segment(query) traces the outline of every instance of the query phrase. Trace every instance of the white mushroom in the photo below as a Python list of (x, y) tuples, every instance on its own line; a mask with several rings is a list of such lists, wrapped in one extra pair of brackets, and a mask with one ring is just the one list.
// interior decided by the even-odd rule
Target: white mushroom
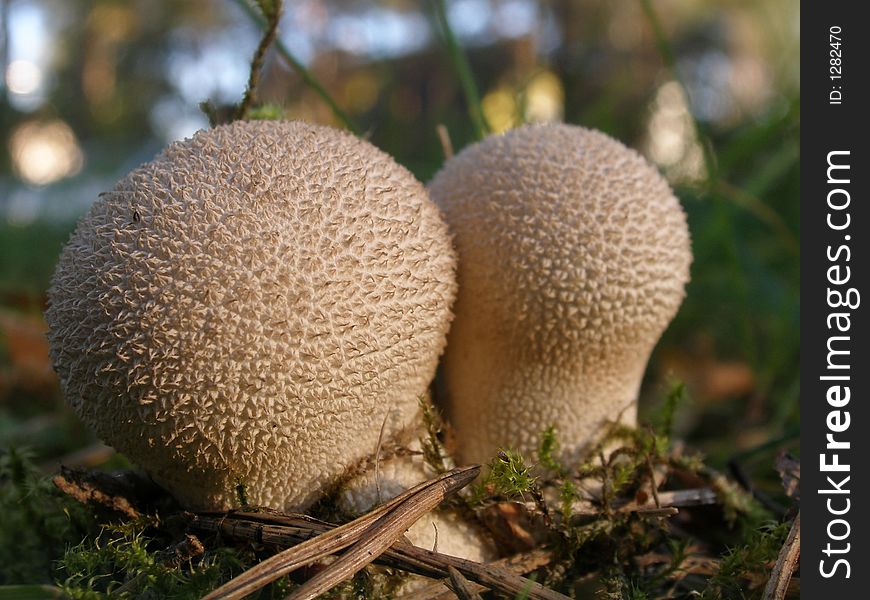
[(352, 465), (375, 451), (381, 426), (388, 414), (387, 437), (412, 423), (443, 348), (455, 286), (455, 259), (445, 224), (420, 183), (382, 151), (344, 132), (298, 122), (240, 122), (207, 131), (169, 147), (152, 161), (136, 169), (95, 202), (64, 249), (49, 294), (48, 323), (52, 357), (68, 402), (98, 435), (140, 465), (190, 509), (224, 509), (238, 504), (241, 484), (250, 503), (300, 511), (320, 497)]
[(568, 125), (527, 126), (471, 146), (447, 162), (428, 187), (432, 198), (442, 209), (453, 234), (459, 258), (459, 290), (443, 365), (448, 397), (447, 415), (456, 431), (459, 457), (464, 462), (487, 462), (499, 448), (513, 448), (533, 460), (543, 429), (555, 426), (567, 458), (576, 456), (602, 433), (608, 421), (635, 422), (639, 387), (650, 352), (681, 304), (692, 258), (684, 211), (663, 177), (639, 155), (603, 133)]

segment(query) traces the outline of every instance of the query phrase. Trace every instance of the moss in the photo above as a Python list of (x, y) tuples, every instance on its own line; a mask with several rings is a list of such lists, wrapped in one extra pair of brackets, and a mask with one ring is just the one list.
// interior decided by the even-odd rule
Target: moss
[(573, 509), (573, 504), (578, 498), (578, 491), (576, 486), (572, 480), (568, 479), (562, 482), (560, 489), (561, 513), (563, 521), (569, 521), (571, 517)]
[(149, 597), (154, 598), (191, 599), (199, 598), (256, 563), (256, 558), (251, 551), (222, 547), (207, 551), (204, 555), (177, 565), (162, 560), (155, 537), (149, 535), (144, 520), (121, 525), (107, 526), (97, 535), (68, 550), (59, 562), (58, 583), (68, 598), (86, 600), (108, 597), (121, 599)]
[(248, 487), (246, 483), (239, 479), (236, 483), (235, 488), (237, 502), (240, 507), (249, 507), (248, 494)]
[(488, 463), (488, 469), (481, 482), (474, 489), (471, 501), (471, 505), (479, 505), (487, 499), (500, 496), (510, 499), (520, 497), (527, 493), (532, 493), (535, 488), (536, 477), (531, 474), (531, 467), (526, 465), (523, 458), (519, 453), (509, 450), (502, 450)]
[(76, 544), (84, 537), (98, 529), (94, 515), (88, 510), (59, 492), (45, 476), (41, 474), (32, 462), (30, 453), (26, 449), (8, 448), (0, 457), (0, 564), (0, 584), (31, 583), (48, 583), (53, 581), (55, 571), (53, 560), (61, 555), (68, 546)]
[(770, 572), (770, 566), (775, 560), (788, 535), (790, 527), (790, 523), (780, 523), (768, 522), (751, 533), (745, 543), (731, 548), (724, 554), (718, 571), (709, 581), (700, 597), (705, 600), (741, 600), (753, 598), (761, 598), (764, 587)]
[(656, 416), (656, 429), (661, 435), (670, 436), (672, 433), (674, 417), (679, 407), (687, 402), (687, 392), (685, 384), (681, 381), (675, 380), (671, 382), (671, 389), (665, 397), (664, 405)]
[[(591, 573), (596, 574), (590, 592), (598, 598), (645, 599), (685, 593), (708, 594), (709, 598), (728, 597), (729, 583), (740, 588), (759, 576), (758, 567), (775, 555), (784, 537), (768, 535), (767, 541), (754, 548), (745, 545), (746, 535), (768, 515), (749, 494), (705, 464), (702, 456), (672, 449), (669, 435), (675, 412), (686, 399), (685, 387), (676, 382), (668, 392), (650, 426), (631, 428), (614, 424), (591, 449), (586, 460), (579, 464), (561, 463), (558, 459), (560, 444), (555, 428), (551, 427), (543, 432), (537, 458), (546, 475), (539, 481), (533, 478), (517, 453), (504, 451), (490, 463), (490, 472), (476, 492), (475, 499), (482, 504), (497, 496), (521, 495), (554, 485), (557, 490), (558, 513), (560, 517), (548, 529), (557, 536), (549, 542), (556, 547), (556, 558), (548, 568), (545, 579), (548, 584), (567, 592)], [(618, 510), (622, 503), (640, 500), (649, 493), (649, 481), (657, 470), (688, 477), (694, 486), (706, 486), (716, 491), (720, 502), (718, 507), (691, 509), (690, 518), (712, 520), (715, 532), (710, 541), (714, 546), (723, 536), (738, 541), (737, 549), (728, 551), (723, 558), (699, 554), (699, 547), (691, 545), (672, 528), (669, 520), (653, 514)], [(573, 504), (580, 498), (579, 487), (600, 490), (596, 513), (573, 514)], [(721, 559), (720, 575), (703, 577), (689, 572), (684, 566), (690, 559), (715, 565)], [(540, 515), (545, 521), (551, 510), (541, 498)], [(640, 559), (647, 555), (657, 557), (646, 565)]]
[(620, 570), (616, 570), (602, 578), (601, 585), (596, 595), (596, 600), (650, 600), (651, 598), (643, 588), (641, 584), (635, 580), (629, 579)]
[(447, 454), (443, 446), (441, 439), (444, 432), (444, 424), (438, 409), (433, 405), (428, 396), (424, 395), (418, 399), (425, 435), (420, 439), (424, 458), (428, 465), (432, 467), (436, 473), (445, 473), (448, 469), (446, 461)]
[(555, 426), (550, 425), (542, 432), (540, 445), (538, 451), (538, 455), (539, 465), (544, 468), (555, 473), (564, 474), (563, 467), (556, 457), (559, 455), (561, 447), (556, 434)]

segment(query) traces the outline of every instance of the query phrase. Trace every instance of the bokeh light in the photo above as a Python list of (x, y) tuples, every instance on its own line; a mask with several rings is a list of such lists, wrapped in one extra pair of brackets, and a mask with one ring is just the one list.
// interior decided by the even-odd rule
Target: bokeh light
[(705, 175), (702, 149), (696, 138), (693, 120), (683, 88), (676, 81), (670, 81), (659, 87), (652, 106), (652, 110), (647, 129), (648, 140), (646, 146), (647, 153), (654, 162), (665, 169), (671, 179), (684, 182), (701, 181)]
[(32, 61), (24, 60), (14, 60), (7, 66), (5, 79), (7, 87), (11, 93), (21, 95), (26, 95), (34, 93), (39, 89), (43, 76), (41, 68)]
[(532, 123), (561, 121), (564, 111), (564, 89), (559, 77), (549, 71), (542, 71), (534, 76), (527, 86), (524, 93), (524, 117), (526, 121)]
[(499, 86), (486, 94), (482, 100), (482, 109), (485, 118), (493, 132), (497, 134), (502, 133), (517, 125), (518, 105), (515, 92), (510, 87), (504, 86)]
[(17, 175), (28, 183), (35, 185), (46, 185), (78, 173), (83, 165), (83, 155), (72, 129), (63, 121), (55, 120), (46, 122), (34, 121), (25, 122), (13, 131), (9, 143), (9, 149), (13, 162), (13, 167)]

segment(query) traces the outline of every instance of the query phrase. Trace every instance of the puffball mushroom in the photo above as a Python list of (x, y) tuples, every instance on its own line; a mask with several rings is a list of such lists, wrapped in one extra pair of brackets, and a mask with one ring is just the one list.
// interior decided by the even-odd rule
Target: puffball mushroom
[(353, 464), (374, 452), (385, 419), (387, 436), (413, 422), (444, 345), (455, 288), (455, 257), (445, 223), (420, 182), (371, 144), (332, 128), (300, 122), (240, 122), (197, 133), (190, 139), (169, 146), (152, 161), (137, 168), (96, 201), (64, 247), (49, 293), (50, 352), (68, 402), (95, 433), (141, 466), (188, 508), (213, 511), (238, 505), (239, 486), (244, 486), (250, 504), (300, 511), (320, 497)]
[(555, 425), (566, 458), (576, 457), (605, 430), (608, 421), (635, 422), (639, 387), (650, 352), (682, 302), (692, 256), (685, 214), (663, 177), (637, 153), (600, 132), (575, 126), (550, 124), (523, 127), (470, 146), (448, 161), (429, 186), (430, 196), (442, 209), (453, 234), (458, 255), (458, 293), (444, 363), (448, 418), (455, 429), (458, 455), (462, 462), (488, 462), (500, 448), (512, 448), (533, 459), (543, 430)]

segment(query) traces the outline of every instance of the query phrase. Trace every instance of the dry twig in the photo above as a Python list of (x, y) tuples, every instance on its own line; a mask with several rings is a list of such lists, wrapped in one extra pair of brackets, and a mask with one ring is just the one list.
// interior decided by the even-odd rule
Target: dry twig
[(777, 457), (775, 463), (775, 467), (781, 478), (784, 489), (788, 497), (800, 502), (800, 461), (785, 452), (781, 452)]
[(764, 600), (784, 600), (789, 590), (789, 584), (793, 573), (797, 567), (800, 556), (800, 513), (797, 514), (787, 538), (781, 550), (763, 595)]
[[(431, 578), (442, 579), (448, 577), (448, 566), (452, 566), (471, 581), (511, 597), (525, 593), (530, 600), (566, 600), (565, 596), (518, 575), (514, 572), (528, 572), (550, 561), (549, 554), (543, 551), (529, 553), (522, 561), (526, 563), (526, 567), (519, 567), (510, 561), (482, 564), (416, 547), (404, 540), (400, 540), (375, 560), (380, 564)], [(217, 532), (233, 539), (280, 546), (292, 545), (309, 539), (335, 530), (335, 526), (303, 516), (290, 516), (266, 512), (262, 513), (237, 513), (227, 516), (195, 515), (191, 526), (199, 530)], [(318, 559), (335, 551), (318, 554)], [(439, 582), (439, 593), (444, 591), (443, 585)], [(415, 593), (414, 598), (423, 598)], [(541, 556), (548, 557), (542, 562)]]
[(268, 2), (262, 1), (258, 3), (267, 23), (261, 40), (252, 59), (247, 87), (244, 96), (235, 113), (235, 119), (240, 120), (246, 118), (248, 112), (256, 101), (256, 95), (262, 69), (268, 49), (277, 37), (277, 30), (283, 8), (283, 0), (272, 0)]
[(421, 517), (436, 507), (451, 494), (471, 482), (479, 473), (480, 467), (473, 467), (454, 470), (431, 481), (423, 488), (397, 505), (363, 532), (358, 543), (334, 562), (328, 568), (312, 578), (289, 596), (287, 600), (312, 600), (341, 582), (348, 579), (379, 556), (402, 537), (405, 531)]
[[(244, 534), (245, 530), (254, 533), (254, 540), (266, 543), (281, 543), (280, 534), (291, 537), (299, 536), (306, 541), (285, 550), (266, 560), (209, 594), (206, 599), (224, 599), (241, 598), (294, 570), (342, 550), (356, 543), (381, 519), (389, 516), (392, 511), (416, 496), (429, 490), (433, 497), (442, 497), (433, 507), (449, 493), (464, 486), (475, 478), (479, 472), (479, 465), (453, 470), (429, 481), (421, 483), (365, 515), (344, 525), (328, 530), (321, 529), (319, 536), (316, 527), (309, 527), (318, 522), (309, 518), (288, 519), (294, 525), (265, 525), (225, 518), (195, 517), (193, 526), (204, 530), (215, 530), (225, 535), (250, 539)], [(274, 539), (268, 534), (277, 528), (279, 535)], [(405, 524), (405, 530), (413, 522)], [(254, 516), (249, 513), (241, 513), (247, 516)]]
[[(539, 548), (496, 561), (489, 566), (499, 567), (516, 574), (525, 574), (550, 564), (553, 560), (553, 551), (546, 549)], [(447, 588), (445, 581), (437, 581), (427, 586), (402, 595), (397, 600), (451, 600), (455, 599), (455, 594)], [(470, 581), (471, 588), (477, 592), (487, 591), (487, 587)]]
[[(719, 500), (715, 491), (708, 487), (679, 490), (657, 492), (658, 502), (656, 503), (654, 498), (650, 498), (643, 502), (638, 502), (634, 500), (614, 500), (610, 504), (615, 514), (637, 512), (648, 516), (654, 513), (661, 513), (661, 517), (676, 514), (675, 508), (717, 504)], [(597, 504), (587, 500), (581, 500), (574, 503), (571, 510), (572, 517), (597, 517), (601, 515), (601, 510)], [(531, 503), (524, 503), (530, 510), (534, 508)]]
[(448, 566), (449, 579), (448, 586), (456, 595), (459, 600), (482, 600), (478, 592), (473, 588), (471, 583), (457, 570), (452, 566)]
[(125, 481), (109, 473), (75, 470), (61, 467), (61, 472), (53, 477), (52, 482), (61, 491), (82, 504), (96, 505), (122, 515), (132, 520), (142, 515), (140, 511), (132, 505), (126, 496), (132, 486), (130, 481)]
[(443, 124), (437, 124), (436, 130), (442, 149), (444, 155), (445, 161), (450, 159), (454, 156), (454, 151), (447, 127)]

